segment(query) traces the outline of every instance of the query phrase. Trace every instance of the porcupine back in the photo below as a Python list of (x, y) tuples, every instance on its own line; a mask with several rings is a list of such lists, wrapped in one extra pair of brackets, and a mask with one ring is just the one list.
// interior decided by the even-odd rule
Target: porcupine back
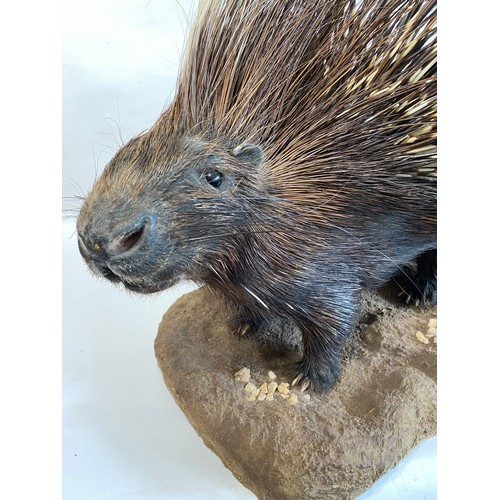
[(174, 123), (190, 133), (207, 139), (236, 138), (259, 144), (265, 152), (264, 174), (275, 190), (286, 199), (296, 199), (298, 205), (312, 217), (332, 217), (332, 208), (339, 214), (343, 209), (341, 192), (330, 204), (332, 193), (324, 189), (325, 173), (331, 175), (333, 164), (337, 172), (370, 177), (372, 182), (386, 176), (435, 177), (436, 131), (436, 6), (433, 0), (278, 1), (230, 0), (219, 2), (202, 1), (188, 44), (172, 110), (175, 114)]

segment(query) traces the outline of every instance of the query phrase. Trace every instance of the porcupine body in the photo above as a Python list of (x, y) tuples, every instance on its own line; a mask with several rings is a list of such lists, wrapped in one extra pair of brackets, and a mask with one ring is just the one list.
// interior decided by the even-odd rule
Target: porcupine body
[(201, 2), (187, 45), (174, 99), (151, 128), (126, 143), (106, 167), (83, 204), (77, 223), (80, 251), (93, 271), (140, 294), (162, 291), (184, 278), (208, 285), (236, 306), (243, 330), (258, 330), (262, 336), (277, 324), (301, 330), (303, 341), (303, 359), (294, 366), (293, 382), (325, 392), (335, 384), (341, 372), (340, 352), (355, 323), (361, 289), (380, 286), (416, 259), (417, 269), (401, 283), (409, 297), (428, 304), (436, 300), (436, 10), (434, 0), (217, 0)]

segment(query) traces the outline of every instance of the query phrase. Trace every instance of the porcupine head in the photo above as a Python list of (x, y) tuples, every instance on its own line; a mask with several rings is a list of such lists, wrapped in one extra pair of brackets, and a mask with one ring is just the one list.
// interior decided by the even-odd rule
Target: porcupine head
[[(399, 155), (405, 153), (407, 172), (428, 164), (425, 149), (431, 141), (423, 119), (407, 120), (389, 130), (376, 116), (368, 122), (365, 118), (389, 106), (401, 114), (394, 102), (407, 101), (402, 111), (427, 116), (432, 108), (430, 49), (419, 59), (406, 49), (405, 41), (425, 40), (433, 29), (432, 2), (420, 2), (421, 16), (414, 16), (414, 2), (384, 2), (384, 8), (372, 8), (378, 41), (381, 37), (381, 24), (388, 24), (385, 44), (399, 44), (406, 58), (400, 65), (406, 70), (413, 61), (421, 77), (408, 83), (392, 65), (384, 83), (384, 91), (376, 95), (365, 80), (374, 51), (353, 55), (359, 36), (370, 37), (369, 27), (354, 28), (363, 14), (354, 3), (298, 1), (289, 9), (280, 8), (281, 2), (202, 2), (188, 41), (174, 99), (152, 127), (124, 145), (106, 167), (83, 203), (77, 223), (79, 249), (92, 271), (137, 293), (152, 293), (164, 290), (184, 279), (211, 286), (234, 304), (244, 329), (263, 330), (277, 323), (292, 325), (302, 331), (304, 356), (294, 368), (293, 381), (323, 391), (331, 388), (340, 374), (340, 349), (353, 324), (357, 307), (357, 292), (369, 278), (383, 283), (401, 264), (433, 246), (428, 228), (432, 195), (424, 182), (400, 189), (408, 176), (387, 183), (388, 210), (370, 208), (384, 206), (384, 199), (374, 186), (376, 176), (383, 180), (385, 173), (381, 165), (401, 165)], [(389, 151), (383, 149), (389, 133), (393, 144), (415, 132), (411, 147), (421, 154), (407, 155), (409, 146), (400, 144)], [(374, 249), (381, 238), (381, 220), (395, 247)], [(369, 164), (374, 176), (366, 178), (366, 153), (368, 145), (376, 152)], [(391, 87), (398, 90), (397, 101), (389, 99)]]

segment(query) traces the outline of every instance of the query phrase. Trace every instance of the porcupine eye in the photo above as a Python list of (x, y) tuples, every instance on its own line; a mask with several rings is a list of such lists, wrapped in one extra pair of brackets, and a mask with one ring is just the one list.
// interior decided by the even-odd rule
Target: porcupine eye
[(205, 176), (206, 181), (213, 187), (215, 188), (219, 188), (220, 187), (222, 183), (223, 175), (222, 173), (216, 170), (207, 173)]

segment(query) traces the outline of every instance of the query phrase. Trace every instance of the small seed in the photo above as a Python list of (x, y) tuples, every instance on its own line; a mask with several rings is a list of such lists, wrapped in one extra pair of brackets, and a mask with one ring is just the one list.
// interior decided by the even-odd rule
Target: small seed
[(288, 394), (290, 393), (289, 388), (289, 383), (287, 383), (283, 382), (279, 384), (277, 388), (278, 392), (282, 393), (283, 394)]
[(268, 384), (264, 383), (259, 387), (258, 392), (257, 400), (261, 401), (265, 399), (268, 392), (267, 385)]
[(279, 385), (275, 382), (272, 382), (268, 384), (268, 392), (269, 394), (273, 394), (276, 390), (278, 386)]
[(249, 368), (244, 367), (234, 374), (234, 378), (238, 381), (247, 382), (249, 382), (250, 378), (250, 372)]
[(272, 380), (275, 380), (276, 379), (276, 375), (273, 371), (269, 371), (268, 373), (268, 377)]
[(245, 386), (245, 391), (251, 393), (252, 393), (259, 390), (257, 388), (253, 383), (247, 383)]
[(421, 342), (425, 344), (427, 344), (429, 343), (429, 339), (420, 331), (417, 331), (416, 334), (416, 339)]

